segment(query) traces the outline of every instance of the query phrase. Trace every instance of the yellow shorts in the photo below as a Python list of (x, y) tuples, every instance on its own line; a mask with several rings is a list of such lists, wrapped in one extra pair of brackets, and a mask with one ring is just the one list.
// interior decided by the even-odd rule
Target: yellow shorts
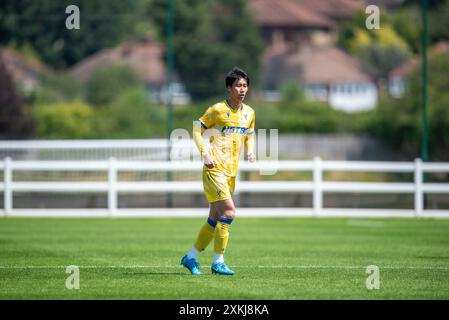
[(208, 202), (211, 203), (227, 199), (231, 199), (234, 192), (235, 186), (235, 176), (229, 176), (217, 171), (203, 170), (203, 177), (202, 175), (204, 192)]

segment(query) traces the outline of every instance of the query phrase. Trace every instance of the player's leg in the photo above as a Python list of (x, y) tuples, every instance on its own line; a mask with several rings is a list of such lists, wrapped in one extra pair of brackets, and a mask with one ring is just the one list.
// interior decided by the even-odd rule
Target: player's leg
[(235, 217), (235, 207), (232, 198), (211, 203), (211, 212), (213, 212), (217, 222), (216, 221), (214, 244), (214, 257), (211, 269), (213, 273), (228, 275), (232, 275), (235, 273), (224, 263), (224, 254), (226, 250), (228, 244), (229, 238), (229, 229), (232, 222)]
[(214, 238), (216, 223), (217, 219), (215, 218), (216, 214), (212, 212), (212, 208), (210, 208), (209, 216), (207, 220), (203, 225), (200, 230), (198, 234), (195, 242), (191, 249), (187, 255), (189, 259), (196, 259), (200, 252), (204, 251), (204, 250), (210, 243)]
[(181, 259), (181, 264), (185, 266), (192, 274), (197, 275), (201, 274), (200, 270), (200, 266), (197, 260), (198, 255), (207, 247), (214, 238), (216, 224), (215, 213), (212, 212), (212, 208), (210, 208), (209, 216), (207, 220), (200, 229), (194, 244), (187, 254)]
[(232, 200), (232, 195), (234, 190), (235, 178), (226, 176), (219, 172), (212, 172), (204, 170), (203, 173), (203, 184), (206, 197), (210, 205), (209, 216), (206, 224), (202, 228), (199, 233), (196, 241), (192, 249), (192, 257), (196, 257), (198, 252), (203, 251), (215, 237), (217, 222), (221, 227), (221, 223), (218, 221), (224, 214), (226, 217), (226, 206), (223, 206), (223, 201), (230, 201), (231, 209), (230, 215), (233, 217), (235, 210)]
[[(200, 229), (195, 242), (187, 254), (182, 258), (181, 263), (183, 265), (193, 274), (201, 274), (199, 264), (197, 260), (198, 255), (207, 247), (214, 238), (217, 219), (217, 215), (213, 206), (210, 206), (209, 216), (207, 220)], [(218, 200), (216, 199), (218, 192), (222, 186), (221, 181), (216, 174), (203, 171), (203, 184), (206, 197), (209, 203)]]

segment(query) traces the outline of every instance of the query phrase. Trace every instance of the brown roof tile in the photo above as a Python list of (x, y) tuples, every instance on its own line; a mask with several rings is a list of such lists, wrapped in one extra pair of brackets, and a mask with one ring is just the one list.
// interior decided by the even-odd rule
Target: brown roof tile
[(294, 0), (299, 4), (304, 6), (314, 11), (334, 19), (338, 19), (350, 17), (355, 11), (360, 10), (364, 8), (364, 4), (362, 0)]
[(166, 68), (164, 60), (164, 51), (163, 47), (153, 41), (147, 41), (141, 42), (133, 41), (129, 41), (115, 48), (102, 50), (78, 63), (71, 69), (71, 73), (76, 77), (82, 80), (88, 79), (93, 71), (97, 68), (105, 65), (114, 64), (124, 64), (130, 66), (144, 83), (151, 85), (161, 85), (165, 83), (166, 79)]
[(268, 0), (251, 0), (249, 4), (250, 9), (254, 12), (255, 18), (260, 25), (267, 26), (296, 27), (311, 27), (330, 28), (333, 26), (333, 22), (325, 17), (300, 5), (296, 0), (280, 0), (276, 1)]
[[(293, 51), (287, 48), (282, 52), (273, 50), (269, 50), (265, 53), (264, 62), (264, 78), (270, 79), (274, 78), (278, 85), (283, 82), (289, 80), (295, 80), (305, 84), (327, 84), (342, 83), (365, 82), (371, 82), (372, 80), (369, 74), (363, 68), (359, 61), (337, 47), (329, 46), (308, 46), (302, 48), (298, 51)], [(267, 85), (273, 87), (273, 82)]]
[(24, 55), (12, 49), (4, 47), (0, 47), (0, 58), (5, 65), (7, 71), (12, 77), (15, 82), (20, 83), (29, 83), (34, 85), (38, 82), (40, 77), (51, 72), (51, 70), (46, 66), (38, 60)]
[[(419, 56), (414, 56), (405, 62), (394, 69), (390, 73), (390, 77), (403, 77), (409, 74), (415, 70), (420, 65), (421, 59)], [(443, 54), (449, 54), (449, 41), (441, 41), (430, 47), (428, 52), (429, 60), (438, 55)]]
[(319, 27), (330, 28), (335, 26), (334, 19), (338, 19), (348, 17), (353, 14), (356, 10), (361, 9), (363, 4), (363, 0), (271, 0), (249, 0), (249, 7), (253, 10), (257, 22), (262, 25), (271, 26)]

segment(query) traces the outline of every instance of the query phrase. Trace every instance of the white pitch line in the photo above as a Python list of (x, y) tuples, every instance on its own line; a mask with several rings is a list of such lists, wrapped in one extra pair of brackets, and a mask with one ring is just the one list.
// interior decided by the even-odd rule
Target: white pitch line
[[(234, 268), (250, 268), (273, 269), (283, 269), (281, 268), (290, 269), (366, 269), (367, 266), (349, 266), (327, 265), (234, 265)], [(156, 268), (183, 268), (179, 265), (130, 265), (104, 266), (83, 265), (76, 266), (85, 269), (133, 269)], [(66, 268), (69, 266), (55, 265), (31, 265), (27, 266), (21, 265), (11, 265), (1, 266), (0, 264), (0, 269), (59, 269)], [(388, 265), (386, 266), (377, 266), (381, 269), (418, 269), (427, 270), (449, 270), (449, 267), (417, 266), (394, 266)]]

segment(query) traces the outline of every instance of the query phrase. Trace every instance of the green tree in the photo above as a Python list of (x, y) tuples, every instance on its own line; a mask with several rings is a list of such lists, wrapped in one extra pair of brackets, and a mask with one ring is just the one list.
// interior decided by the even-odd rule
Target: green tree
[(337, 42), (338, 46), (348, 51), (351, 51), (352, 42), (358, 32), (362, 31), (365, 27), (366, 14), (362, 11), (356, 11), (353, 16), (349, 19), (343, 21), (340, 26), (337, 37)]
[(412, 52), (416, 54), (420, 52), (421, 46), (421, 32), (422, 28), (421, 21), (421, 12), (419, 7), (415, 5), (411, 6), (402, 7), (396, 11), (393, 12), (391, 16), (392, 25), (400, 37), (404, 39), (407, 43)]
[(407, 60), (411, 56), (408, 52), (399, 47), (395, 45), (384, 47), (374, 44), (369, 45), (361, 48), (357, 53), (358, 58), (365, 63), (367, 67), (370, 71), (377, 79), (387, 79), (389, 74), (393, 69), (401, 64)]
[[(175, 58), (175, 67), (186, 86), (187, 90), (196, 101), (222, 95), (224, 91), (224, 78), (227, 72), (234, 66), (239, 66), (248, 72), (253, 80), (257, 82), (261, 51), (262, 53), (262, 42), (253, 18), (247, 8), (247, 0), (174, 0), (174, 24), (175, 38), (174, 42)], [(167, 0), (153, 0), (149, 9), (157, 27), (158, 27), (160, 40), (166, 43)]]
[(405, 61), (410, 56), (411, 52), (407, 43), (395, 30), (391, 25), (389, 17), (385, 16), (381, 23), (381, 29), (377, 30), (367, 30), (365, 27), (365, 21), (366, 17), (360, 13), (356, 13), (354, 17), (347, 22), (343, 24), (342, 28), (339, 34), (338, 42), (341, 47), (358, 57), (375, 76), (378, 79), (387, 79), (390, 71)]
[[(407, 42), (414, 53), (419, 53), (421, 49), (422, 13), (422, 0), (407, 0), (397, 11), (392, 12), (392, 22), (396, 30)], [(430, 43), (434, 43), (443, 40), (449, 40), (449, 0), (429, 0), (429, 16), (428, 18)]]
[[(432, 162), (433, 161), (449, 161), (449, 112), (448, 108), (449, 104), (449, 80), (447, 75), (449, 74), (449, 56), (446, 54), (442, 54), (431, 60), (429, 66), (430, 81), (429, 100), (429, 149)], [(420, 81), (420, 76), (418, 76), (419, 80)]]
[[(111, 0), (107, 1), (99, 0), (22, 0), (18, 1), (0, 1), (0, 44), (21, 47), (25, 44), (31, 45), (46, 63), (57, 68), (62, 68), (72, 65), (87, 56), (103, 48), (113, 46), (132, 34), (136, 29), (136, 23), (145, 19), (142, 15), (140, 8), (149, 1), (145, 0), (135, 0), (131, 1)], [(65, 12), (66, 7), (70, 5), (77, 5), (80, 10), (80, 30), (68, 30), (64, 24), (68, 16)]]
[[(430, 10), (431, 9), (439, 8), (437, 7), (448, 0), (428, 0)], [(422, 0), (405, 0), (404, 3), (404, 5), (420, 5), (422, 2)]]
[(0, 59), (0, 138), (9, 139), (15, 139), (30, 136), (33, 130), (33, 123), (31, 117), (28, 116), (24, 110), (24, 100), (17, 94), (12, 80), (6, 69), (2, 59)]
[(449, 40), (449, 1), (446, 0), (439, 4), (437, 8), (430, 13), (429, 26), (429, 35), (432, 42), (436, 42), (440, 40)]
[[(368, 127), (372, 134), (378, 136), (398, 150), (410, 158), (420, 157), (420, 151), (422, 127), (421, 98), (419, 93), (421, 90), (421, 81), (420, 66), (408, 78), (406, 94), (402, 99), (395, 99), (388, 97), (383, 97), (375, 116)], [(446, 55), (440, 55), (429, 61), (429, 155), (430, 161), (449, 161), (449, 114), (447, 106), (449, 105), (449, 80), (447, 76), (449, 73), (449, 57)]]

